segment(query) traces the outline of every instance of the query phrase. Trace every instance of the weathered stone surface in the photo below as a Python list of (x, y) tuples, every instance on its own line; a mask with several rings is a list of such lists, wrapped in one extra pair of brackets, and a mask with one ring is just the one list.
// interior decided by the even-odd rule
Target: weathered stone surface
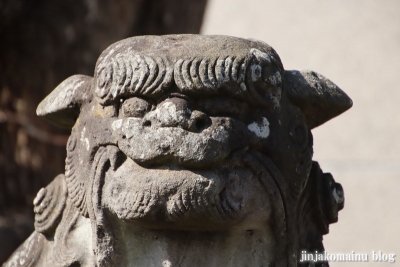
[(58, 176), (46, 189), (42, 189), (35, 200), (35, 232), (12, 256), (4, 266), (298, 266), (300, 251), (323, 251), (322, 236), (327, 233), (329, 224), (337, 221), (337, 214), (344, 204), (343, 190), (328, 173), (323, 173), (316, 162), (312, 161), (312, 129), (350, 108), (352, 104), (346, 94), (326, 78), (313, 72), (285, 71), (277, 53), (264, 42), (225, 36), (171, 35), (134, 37), (113, 44), (102, 53), (97, 62), (94, 77), (75, 75), (63, 82), (38, 106), (37, 114), (72, 130), (68, 143), (65, 175)]

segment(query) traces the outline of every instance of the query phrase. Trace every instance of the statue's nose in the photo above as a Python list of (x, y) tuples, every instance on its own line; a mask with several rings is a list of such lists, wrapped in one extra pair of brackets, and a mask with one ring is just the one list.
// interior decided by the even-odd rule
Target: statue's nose
[(162, 127), (177, 127), (182, 128), (189, 131), (196, 132), (202, 131), (203, 129), (207, 128), (211, 121), (206, 114), (200, 111), (191, 109), (187, 100), (180, 98), (176, 97), (174, 98), (169, 98), (158, 104), (156, 109), (146, 114), (143, 120), (143, 126)]

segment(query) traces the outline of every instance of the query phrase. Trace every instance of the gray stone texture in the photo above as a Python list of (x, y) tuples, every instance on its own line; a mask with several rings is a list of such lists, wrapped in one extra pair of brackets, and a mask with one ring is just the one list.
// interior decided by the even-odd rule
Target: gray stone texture
[[(102, 53), (97, 61), (94, 76), (76, 75), (69, 77), (39, 104), (37, 113), (56, 125), (72, 130), (67, 145), (65, 173), (58, 176), (46, 187), (39, 191), (34, 201), (35, 231), (3, 266), (263, 266), (299, 266), (300, 251), (324, 251), (322, 236), (328, 233), (329, 224), (338, 221), (338, 212), (344, 206), (344, 194), (341, 185), (335, 182), (331, 174), (323, 172), (316, 161), (312, 161), (313, 141), (311, 130), (350, 108), (353, 102), (340, 88), (323, 76), (312, 71), (285, 71), (276, 51), (264, 42), (227, 36), (169, 35), (132, 37), (113, 44)], [(315, 266), (327, 266), (327, 262), (319, 262)]]

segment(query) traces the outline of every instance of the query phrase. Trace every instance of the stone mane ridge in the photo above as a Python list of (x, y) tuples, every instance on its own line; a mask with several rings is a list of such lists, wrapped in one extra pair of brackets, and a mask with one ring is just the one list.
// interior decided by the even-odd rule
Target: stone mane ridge
[(103, 103), (107, 103), (125, 96), (140, 94), (148, 96), (158, 96), (172, 87), (176, 87), (182, 92), (194, 95), (205, 94), (214, 94), (222, 90), (229, 94), (245, 99), (253, 99), (253, 102), (267, 106), (278, 106), (281, 91), (280, 84), (282, 80), (283, 68), (279, 58), (275, 51), (265, 43), (224, 36), (208, 36), (201, 38), (196, 35), (179, 35), (177, 36), (150, 36), (129, 38), (110, 46), (101, 55), (96, 65), (95, 78), (97, 82), (96, 93)]

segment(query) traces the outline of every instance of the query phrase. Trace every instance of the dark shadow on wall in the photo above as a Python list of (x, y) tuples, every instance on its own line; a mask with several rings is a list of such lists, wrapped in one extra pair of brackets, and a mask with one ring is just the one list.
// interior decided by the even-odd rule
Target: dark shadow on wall
[(4, 262), (10, 254), (33, 230), (33, 217), (32, 202), (38, 190), (47, 184), (58, 174), (64, 172), (65, 146), (69, 132), (54, 128), (36, 116), (35, 110), (39, 102), (64, 79), (74, 74), (92, 75), (97, 58), (106, 47), (116, 41), (132, 36), (153, 34), (192, 33), (199, 33), (207, 0), (184, 1), (180, 0), (115, 0), (111, 1), (99, 0), (66, 0), (62, 1), (42, 0), (2, 0), (0, 6), (0, 224), (0, 263)]

